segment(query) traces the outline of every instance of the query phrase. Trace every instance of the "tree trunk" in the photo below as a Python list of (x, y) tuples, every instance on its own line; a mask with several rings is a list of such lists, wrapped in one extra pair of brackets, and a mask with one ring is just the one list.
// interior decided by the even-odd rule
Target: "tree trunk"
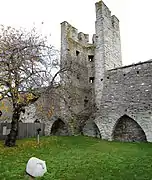
[(11, 128), (10, 132), (7, 136), (5, 141), (5, 145), (10, 147), (15, 146), (16, 142), (16, 140), (18, 133), (18, 124), (20, 116), (20, 114), (21, 112), (19, 107), (18, 106), (14, 108), (12, 117)]

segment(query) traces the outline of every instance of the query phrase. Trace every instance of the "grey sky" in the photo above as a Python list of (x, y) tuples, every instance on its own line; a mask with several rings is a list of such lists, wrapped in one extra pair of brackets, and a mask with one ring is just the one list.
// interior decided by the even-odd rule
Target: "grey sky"
[[(94, 32), (95, 10), (95, 5), (94, 5), (97, 0), (1, 0), (0, 24), (2, 24), (20, 27), (31, 27), (34, 22), (36, 27), (42, 31), (45, 35), (51, 34), (51, 43), (59, 49), (60, 45), (60, 23), (66, 20), (74, 26), (80, 31), (90, 34), (91, 37)], [(123, 63), (124, 65), (148, 60), (152, 58), (151, 41), (152, 43), (152, 25), (151, 21), (152, 13), (151, 9), (152, 5), (152, 0), (104, 0), (105, 4), (109, 7), (113, 14), (115, 14), (119, 18), (120, 22), (121, 35), (122, 53)], [(43, 20), (44, 24), (40, 25)]]

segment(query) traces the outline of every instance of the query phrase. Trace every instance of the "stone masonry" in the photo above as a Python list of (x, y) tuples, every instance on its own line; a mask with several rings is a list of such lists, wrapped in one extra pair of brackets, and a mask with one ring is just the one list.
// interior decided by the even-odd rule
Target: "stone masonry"
[[(129, 141), (127, 142), (142, 141), (152, 142), (152, 60), (126, 66), (122, 66), (119, 20), (115, 15), (111, 15), (109, 8), (105, 5), (103, 1), (100, 1), (95, 4), (96, 10), (95, 33), (92, 38), (92, 43), (89, 43), (89, 35), (79, 31), (74, 27), (65, 21), (61, 23), (61, 67), (68, 67), (69, 69), (66, 76), (62, 75), (62, 79), (64, 87), (61, 88), (65, 101), (57, 96), (57, 98), (53, 98), (58, 90), (48, 92), (48, 96), (44, 95), (33, 105), (26, 108), (25, 114), (21, 116), (22, 123), (30, 120), (32, 123), (37, 119), (46, 124), (45, 135), (70, 135), (74, 133), (70, 128), (71, 124), (76, 120), (82, 123), (81, 126), (84, 135), (96, 137), (108, 140)], [(7, 119), (5, 111), (1, 117), (1, 119)], [(50, 108), (52, 109), (51, 114), (47, 114), (50, 112)], [(71, 125), (75, 127), (76, 123)], [(32, 109), (32, 113), (28, 114)], [(38, 105), (43, 105), (43, 110), (42, 107)]]
[[(82, 101), (83, 100), (86, 95), (95, 107), (92, 111), (92, 114), (84, 127), (84, 134), (87, 135), (95, 136), (96, 132), (93, 122), (97, 125), (102, 139), (112, 140), (133, 141), (148, 141), (152, 142), (152, 117), (151, 113), (152, 109), (152, 61), (149, 61), (128, 66), (122, 67), (120, 35), (118, 18), (114, 15), (111, 16), (111, 12), (107, 6), (101, 0), (95, 4), (96, 10), (95, 34), (93, 36), (91, 45), (88, 41), (88, 35), (84, 33), (78, 33), (77, 29), (66, 22), (61, 23), (61, 61), (63, 64), (75, 61), (82, 66), (76, 72), (81, 75), (78, 79), (74, 79), (75, 74), (70, 78), (82, 89), (81, 96)], [(92, 92), (89, 94), (85, 93), (84, 88)], [(82, 109), (84, 105), (82, 102), (78, 106)]]
[(103, 92), (102, 99), (100, 103), (100, 112), (99, 116), (95, 120), (100, 130), (101, 135), (104, 139), (113, 140), (113, 134), (115, 127), (119, 120), (122, 116), (126, 115), (137, 123), (144, 132), (148, 141), (152, 142), (152, 114), (151, 116), (152, 110), (152, 60), (145, 62), (123, 67), (118, 68), (106, 71), (105, 76)]

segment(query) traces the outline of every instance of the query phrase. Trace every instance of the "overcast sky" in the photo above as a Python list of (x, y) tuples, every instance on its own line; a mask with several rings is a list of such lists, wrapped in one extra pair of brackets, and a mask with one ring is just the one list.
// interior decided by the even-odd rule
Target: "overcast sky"
[[(0, 12), (0, 24), (15, 26), (20, 27), (31, 27), (35, 22), (35, 26), (42, 31), (45, 35), (51, 34), (51, 41), (54, 46), (59, 49), (60, 47), (60, 23), (63, 21), (68, 21), (72, 25), (76, 27), (80, 31), (90, 34), (91, 37), (94, 32), (95, 10), (95, 5), (94, 5), (97, 0), (0, 0), (1, 9)], [(119, 18), (120, 22), (121, 37), (122, 55), (123, 64), (125, 65), (147, 60), (152, 59), (152, 0), (104, 0), (105, 4), (110, 8), (111, 12)], [(40, 22), (44, 22), (43, 26)]]

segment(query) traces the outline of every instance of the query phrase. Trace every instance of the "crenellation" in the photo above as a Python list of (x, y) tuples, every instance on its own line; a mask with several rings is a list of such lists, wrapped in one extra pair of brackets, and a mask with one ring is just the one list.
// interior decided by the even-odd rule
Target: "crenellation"
[(96, 44), (97, 39), (96, 34), (93, 34), (92, 39), (92, 44)]
[(89, 34), (84, 34), (86, 42), (87, 44), (89, 41)]
[(112, 22), (112, 27), (118, 31), (119, 31), (119, 19), (114, 15), (113, 14), (111, 18)]
[(69, 33), (70, 37), (77, 41), (78, 41), (78, 30), (74, 27), (70, 25), (69, 29)]
[(73, 26), (67, 22), (65, 21), (61, 23), (61, 29), (65, 29), (64, 30), (62, 34), (66, 36), (66, 39), (70, 38), (75, 41), (85, 46), (86, 44), (86, 46), (89, 45), (89, 34), (86, 34), (82, 32), (78, 32), (78, 29)]
[(100, 1), (96, 3), (95, 2), (96, 10), (96, 18), (97, 22), (99, 20), (103, 21), (101, 20), (105, 17), (110, 18), (111, 16), (111, 11), (109, 9), (102, 0)]
[(63, 34), (67, 35), (66, 36), (71, 38), (77, 41), (78, 41), (78, 30), (66, 21), (65, 21), (61, 23), (61, 32), (62, 34), (62, 29), (66, 30), (65, 31)]
[(89, 35), (87, 34), (82, 33), (84, 32), (79, 32), (78, 34), (78, 38), (79, 42), (83, 44), (87, 44), (89, 41)]

